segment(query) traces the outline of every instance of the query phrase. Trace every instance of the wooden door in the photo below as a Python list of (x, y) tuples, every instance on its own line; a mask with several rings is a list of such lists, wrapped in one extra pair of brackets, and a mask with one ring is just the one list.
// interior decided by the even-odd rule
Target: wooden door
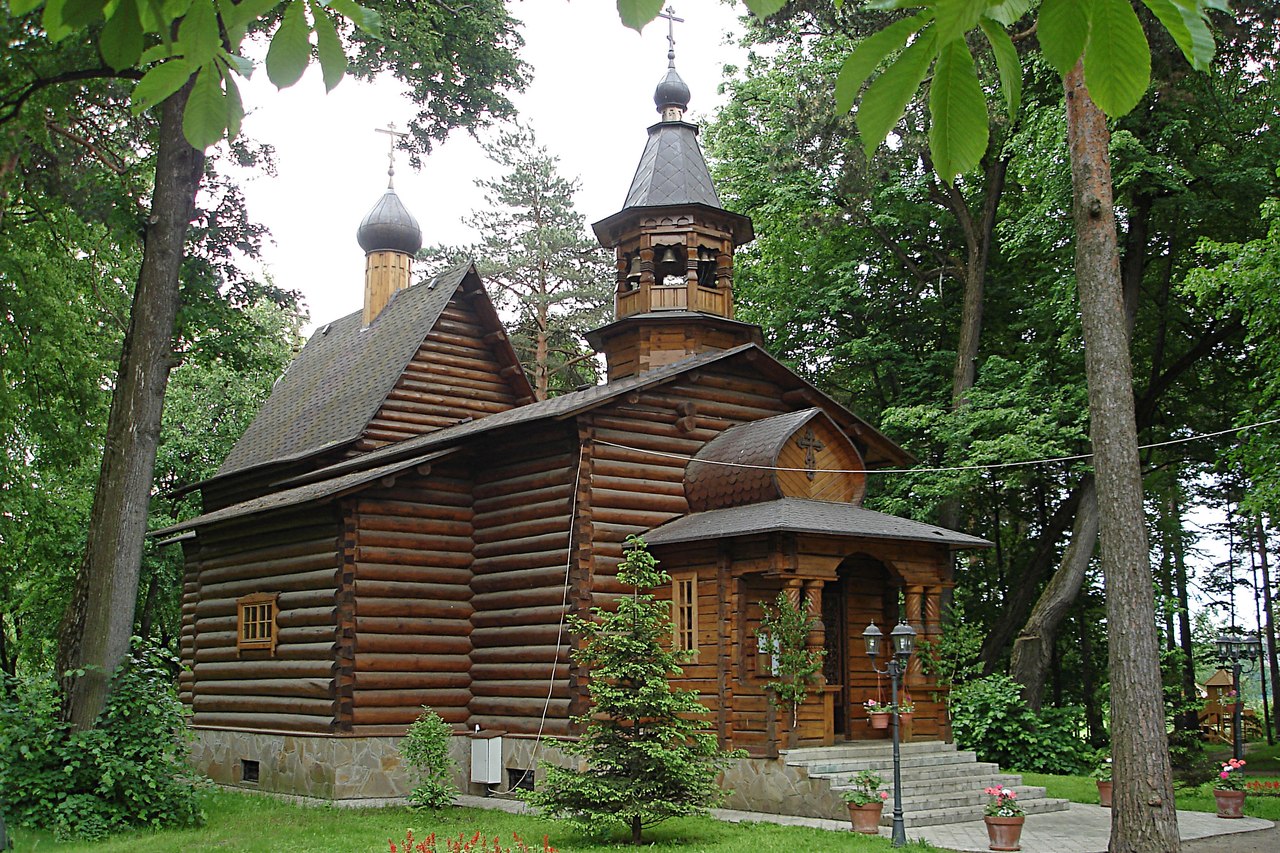
[(847, 607), (844, 578), (829, 582), (822, 589), (822, 620), (824, 628), (824, 644), (825, 654), (823, 670), (827, 691), (832, 697), (833, 729), (837, 739), (847, 739), (849, 735), (850, 716), (848, 707), (847, 612)]

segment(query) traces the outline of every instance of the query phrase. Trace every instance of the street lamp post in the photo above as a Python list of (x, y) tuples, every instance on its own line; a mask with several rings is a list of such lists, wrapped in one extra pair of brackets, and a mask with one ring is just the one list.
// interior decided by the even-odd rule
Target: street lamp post
[(1217, 637), (1216, 648), (1218, 659), (1224, 666), (1230, 664), (1232, 672), (1232, 687), (1235, 701), (1232, 715), (1233, 757), (1238, 760), (1243, 759), (1243, 704), (1241, 692), (1240, 677), (1245, 664), (1252, 664), (1260, 658), (1261, 644), (1259, 636), (1255, 633), (1244, 633), (1233, 626), (1226, 629)]
[(871, 660), (873, 672), (890, 675), (891, 683), (892, 721), (892, 751), (894, 800), (892, 824), (892, 847), (903, 847), (906, 843), (901, 791), (900, 728), (898, 693), (900, 682), (906, 671), (908, 662), (913, 652), (915, 632), (906, 622), (901, 622), (890, 632), (891, 654), (884, 670), (877, 668), (874, 662), (880, 653), (883, 634), (872, 622), (863, 633), (866, 653)]

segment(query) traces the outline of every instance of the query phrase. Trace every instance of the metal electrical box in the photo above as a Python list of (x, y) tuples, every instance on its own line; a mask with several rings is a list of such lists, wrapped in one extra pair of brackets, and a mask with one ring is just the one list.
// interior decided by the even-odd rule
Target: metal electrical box
[(471, 735), (471, 783), (492, 785), (501, 784), (503, 780), (502, 750), (502, 732), (485, 732), (477, 731)]

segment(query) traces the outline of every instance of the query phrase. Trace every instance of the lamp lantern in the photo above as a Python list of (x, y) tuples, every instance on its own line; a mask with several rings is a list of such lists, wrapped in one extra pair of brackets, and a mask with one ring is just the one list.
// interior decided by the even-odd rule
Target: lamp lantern
[(893, 630), (890, 635), (894, 653), (897, 658), (904, 663), (911, 657), (914, 649), (915, 630), (904, 621), (899, 623)]
[(876, 626), (873, 621), (862, 634), (865, 646), (867, 656), (873, 660), (878, 657), (883, 636), (882, 632)]

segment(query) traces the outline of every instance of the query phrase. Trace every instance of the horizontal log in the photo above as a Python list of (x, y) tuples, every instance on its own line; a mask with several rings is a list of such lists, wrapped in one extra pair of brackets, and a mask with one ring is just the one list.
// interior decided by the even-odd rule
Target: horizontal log
[(333, 713), (337, 703), (332, 699), (311, 699), (299, 697), (259, 696), (249, 696), (239, 695), (227, 696), (205, 695), (197, 691), (193, 699), (193, 706), (197, 713), (203, 712), (276, 713), (299, 713), (311, 716), (321, 716)]
[(476, 530), (473, 537), (477, 548), (502, 541), (555, 533), (563, 534), (567, 527), (569, 503), (566, 499), (525, 508), (509, 516), (503, 513), (501, 524), (483, 527)]
[(553, 660), (567, 662), (570, 649), (566, 637), (565, 642), (558, 646), (553, 644), (516, 646), (505, 646), (473, 649), (471, 659), (476, 665), (485, 664), (514, 663), (548, 663)]
[(592, 505), (592, 517), (593, 521), (616, 524), (635, 524), (649, 530), (685, 513), (649, 511), (642, 511), (630, 509), (621, 509)]
[(482, 559), (477, 559), (473, 565), (475, 576), (517, 571), (531, 570), (566, 565), (568, 553), (565, 547), (555, 549), (489, 557)]
[(371, 633), (357, 633), (355, 647), (357, 653), (378, 653), (382, 652), (400, 654), (431, 655), (439, 654), (448, 655), (467, 655), (471, 646), (468, 638), (463, 636), (404, 635)]
[(415, 491), (410, 499), (396, 499), (379, 496), (364, 497), (357, 504), (362, 517), (367, 515), (374, 519), (374, 526), (380, 526), (388, 519), (423, 519), (426, 524), (467, 524), (470, 519), (471, 496), (446, 490), (424, 490)]
[(306, 512), (284, 511), (251, 514), (201, 530), (199, 541), (201, 565), (217, 564), (224, 559), (240, 562), (234, 558), (253, 559), (260, 553), (292, 543), (330, 540), (336, 543), (339, 538), (338, 516), (335, 506), (310, 504)]
[(464, 555), (470, 552), (472, 544), (470, 535), (464, 536), (443, 536), (435, 534), (399, 531), (373, 530), (362, 528), (358, 531), (358, 545), (363, 549), (376, 548), (407, 549), (430, 552), (436, 551)]
[[(277, 645), (274, 652), (274, 658), (281, 660), (299, 660), (322, 661), (333, 658), (336, 642), (325, 642), (323, 643), (294, 643)], [(194, 661), (228, 661), (243, 658), (263, 658), (272, 654), (266, 650), (238, 650), (233, 643), (231, 645), (214, 648), (197, 649), (194, 656)]]
[(356, 631), (360, 633), (403, 634), (415, 635), (422, 634), (465, 637), (471, 632), (470, 619), (417, 618), (395, 616), (389, 617), (374, 617), (357, 615), (355, 622)]
[(563, 561), (558, 565), (536, 568), (511, 570), (489, 573), (477, 573), (471, 585), (475, 593), (479, 594), (517, 589), (544, 588), (562, 588), (565, 576), (565, 566)]
[(270, 659), (262, 660), (250, 660), (246, 659), (229, 662), (197, 662), (193, 669), (197, 681), (231, 679), (284, 678), (330, 678), (336, 670), (336, 663), (332, 661), (287, 661)]
[[(354, 589), (357, 596), (367, 598), (404, 598), (436, 600), (441, 597), (432, 594), (435, 588), (442, 584), (425, 584), (406, 582), (365, 579), (362, 573), (354, 582)], [(465, 604), (465, 598), (460, 595), (451, 595), (447, 600), (455, 604)], [(456, 591), (469, 590), (468, 586), (456, 584)]]
[(368, 583), (383, 582), (411, 584), (421, 590), (423, 597), (428, 597), (455, 600), (464, 600), (470, 596), (469, 586), (473, 575), (469, 568), (461, 568), (430, 566), (411, 566), (359, 561), (356, 568), (357, 580)]
[(274, 731), (320, 733), (332, 732), (335, 728), (335, 719), (331, 716), (313, 716), (294, 714), (210, 712), (199, 712), (192, 715), (191, 722), (193, 726), (215, 728), (232, 728)]
[(333, 678), (302, 678), (262, 678), (240, 679), (206, 680), (202, 679), (194, 691), (199, 695), (252, 695), (332, 699), (336, 697), (335, 685)]
[(592, 492), (592, 508), (594, 513), (596, 509), (604, 507), (619, 508), (641, 512), (659, 512), (684, 515), (688, 512), (688, 505), (683, 494), (675, 495), (649, 493), (638, 490), (625, 491), (596, 488)]
[(470, 688), (471, 676), (466, 671), (461, 672), (355, 672), (352, 676), (352, 684), (355, 692), (390, 690), (394, 691), (419, 689), (458, 688)]
[[(705, 443), (701, 441), (681, 436), (660, 436), (636, 434), (628, 430), (603, 429), (598, 427), (596, 431), (596, 439), (624, 445), (629, 448), (658, 451), (664, 453), (671, 453), (691, 458)], [(673, 465), (678, 464), (680, 460), (668, 458), (663, 464)], [(663, 458), (654, 454), (645, 454), (651, 459), (658, 460)]]
[(528, 589), (517, 589), (490, 593), (478, 594), (472, 597), (471, 603), (476, 613), (515, 607), (532, 607), (564, 604), (565, 592), (562, 585)]
[[(292, 628), (278, 628), (277, 633), (277, 644), (336, 642), (336, 625), (328, 626), (312, 626)], [(236, 630), (226, 631), (214, 631), (202, 629), (195, 639), (195, 649), (203, 649), (235, 645), (237, 640)]]
[(401, 387), (391, 393), (379, 414), (380, 419), (413, 423), (442, 409), (452, 410), (465, 409), (484, 414), (494, 414), (512, 408), (512, 396), (509, 388), (502, 386), (491, 389), (467, 388), (455, 388), (449, 396), (440, 394), (438, 385), (422, 389), (412, 388), (409, 383), (404, 383)]
[(473, 555), (476, 562), (485, 561), (486, 565), (492, 565), (495, 559), (510, 557), (533, 553), (548, 553), (562, 550), (568, 546), (570, 524), (567, 517), (558, 519), (559, 529), (551, 533), (540, 535), (520, 535), (515, 538), (501, 540), (482, 545), (478, 544), (474, 547)]
[(466, 672), (470, 665), (469, 657), (462, 655), (425, 655), (378, 653), (357, 653), (354, 658), (354, 672)]
[(548, 662), (526, 662), (488, 663), (472, 663), (471, 676), (477, 682), (484, 681), (489, 683), (525, 679), (540, 679), (544, 687), (551, 678), (568, 679), (569, 667), (567, 661), (555, 664)]
[[(489, 526), (493, 524), (506, 524), (509, 520), (505, 514), (511, 510), (562, 501), (563, 511), (567, 513), (569, 500), (574, 492), (576, 486), (570, 477), (564, 481), (541, 488), (522, 492), (516, 491), (476, 501), (473, 505), (476, 514), (475, 523), (477, 528)], [(539, 509), (535, 517), (546, 517), (546, 511)]]
[(545, 700), (549, 691), (554, 699), (569, 699), (569, 685), (567, 679), (552, 680), (548, 679), (483, 680), (473, 679), (471, 691), (475, 697), (498, 698), (539, 698)]
[(443, 551), (426, 551), (404, 548), (374, 547), (361, 545), (357, 552), (357, 561), (361, 563), (377, 563), (465, 570), (470, 567), (472, 560), (469, 548), (466, 552)]
[(352, 725), (384, 726), (389, 725), (408, 725), (414, 722), (423, 712), (421, 706), (409, 706), (398, 708), (353, 708), (352, 715)]
[(545, 698), (491, 697), (474, 696), (471, 701), (470, 708), (473, 715), (494, 715), (531, 718), (535, 723), (543, 714), (545, 707), (548, 718), (557, 718), (568, 717), (569, 699), (552, 699), (548, 702)]
[(680, 481), (672, 481), (648, 477), (627, 477), (603, 476), (594, 471), (592, 483), (596, 489), (617, 493), (638, 493), (676, 497), (683, 501), (685, 497), (684, 483)]
[(424, 704), (433, 708), (442, 707), (466, 707), (471, 699), (471, 692), (465, 688), (454, 688), (378, 690), (361, 690), (355, 694), (354, 707), (358, 713), (361, 709), (410, 707), (420, 709)]
[[(256, 548), (251, 551), (240, 550), (217, 558), (206, 558), (201, 561), (199, 580), (204, 583), (209, 574), (240, 567), (247, 563), (271, 564), (277, 561), (332, 552), (338, 548), (338, 537), (334, 528), (328, 526), (321, 535), (300, 540)], [(265, 542), (272, 543), (273, 539)]]
[(545, 736), (567, 736), (571, 727), (567, 718), (549, 718), (544, 721), (539, 717), (509, 716), (488, 714), (484, 715), (473, 714), (469, 717), (469, 721), (485, 730), (498, 730), (514, 734), (541, 734)]
[(558, 637), (564, 642), (568, 643), (569, 635), (567, 629), (562, 632), (556, 624), (548, 625), (527, 625), (485, 628), (473, 628), (471, 638), (474, 649), (502, 646), (540, 645), (554, 645)]
[(202, 597), (209, 599), (220, 598), (232, 599), (254, 592), (316, 591), (336, 588), (338, 569), (336, 561), (332, 568), (280, 576), (263, 577), (209, 585), (202, 589)]
[(473, 611), (469, 602), (451, 601), (441, 601), (426, 599), (372, 598), (365, 595), (358, 595), (355, 601), (355, 616), (433, 618), (469, 619)]
[(401, 531), (468, 539), (472, 533), (472, 526), (469, 520), (460, 520), (448, 518), (437, 518), (409, 515), (380, 514), (369, 511), (365, 506), (365, 502), (361, 502), (359, 513), (361, 532), (378, 531)]
[(519, 494), (527, 494), (542, 489), (571, 484), (573, 480), (574, 470), (567, 466), (516, 477), (505, 477), (497, 482), (477, 483), (473, 505), (479, 513), (492, 500)]
[(514, 629), (518, 626), (537, 625), (558, 625), (565, 612), (565, 606), (557, 604), (551, 606), (516, 608), (476, 612), (472, 618), (473, 632), (478, 629), (507, 626)]

